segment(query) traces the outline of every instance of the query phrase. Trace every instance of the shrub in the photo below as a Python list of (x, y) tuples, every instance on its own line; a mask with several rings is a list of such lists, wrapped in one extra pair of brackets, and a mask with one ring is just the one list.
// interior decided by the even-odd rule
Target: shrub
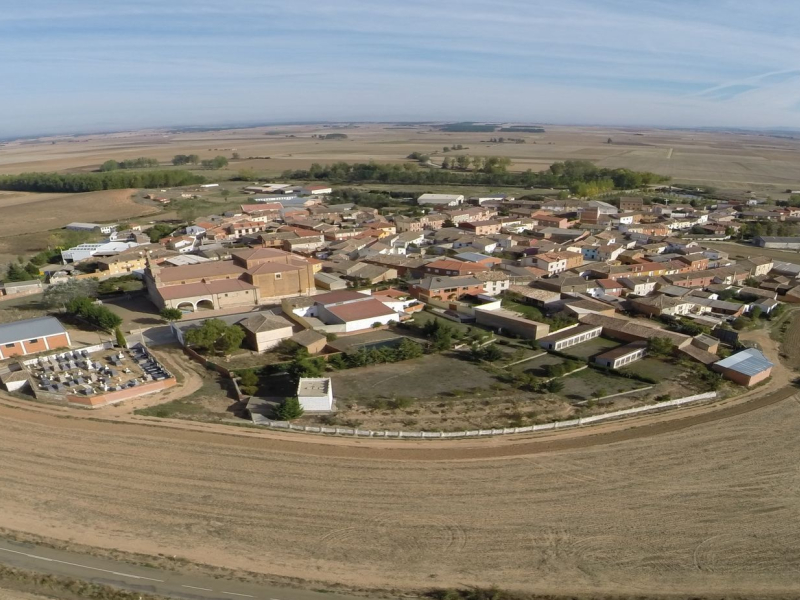
[(290, 421), (300, 417), (304, 414), (304, 410), (300, 403), (298, 398), (294, 396), (286, 398), (278, 410), (278, 416), (285, 421)]

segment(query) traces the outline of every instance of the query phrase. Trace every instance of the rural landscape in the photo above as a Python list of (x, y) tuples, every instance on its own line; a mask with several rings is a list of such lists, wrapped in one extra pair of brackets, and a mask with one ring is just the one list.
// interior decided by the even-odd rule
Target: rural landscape
[(130, 4), (43, 0), (4, 7), (0, 36), (3, 111), (0, 115), (0, 600), (786, 600), (800, 598), (800, 437), (800, 72), (796, 64), (800, 7), (785, 1), (685, 3), (596, 0), (407, 3), (305, 0), (294, 2), (141, 1)]
[[(6, 289), (0, 312), (5, 325), (56, 317), (66, 329), (71, 347), (145, 348), (169, 378), (120, 390), (107, 383), (91, 393), (56, 375), (52, 392), (43, 377), (70, 369), (62, 360), (31, 376), (14, 356), (5, 361), (0, 417), (3, 421), (4, 489), (0, 524), (6, 540), (172, 572), (246, 583), (333, 590), (343, 595), (428, 593), (471, 586), (506, 589), (508, 594), (637, 595), (656, 588), (663, 595), (774, 597), (793, 589), (795, 487), (790, 434), (797, 405), (793, 371), (800, 363), (797, 351), (795, 221), (790, 140), (740, 134), (576, 129), (524, 134), (525, 143), (482, 143), (487, 133), (447, 133), (430, 126), (287, 127), (281, 135), (258, 130), (94, 136), (83, 144), (58, 138), (0, 149), (36, 171), (98, 177), (109, 155), (120, 164), (139, 155), (153, 156), (153, 168), (198, 178), (186, 186), (67, 192), (2, 191)], [(459, 153), (456, 142), (511, 161), (494, 175), (542, 171), (535, 161), (651, 172), (653, 184), (581, 198), (577, 189), (465, 183), (430, 185), (286, 178), (337, 163), (397, 164), (416, 178)], [(309, 276), (286, 293), (253, 278), (258, 299), (222, 300), (205, 279), (208, 307), (167, 282), (215, 264), (235, 273), (237, 264), (282, 265)], [(727, 159), (712, 144), (740, 147), (742, 165), (768, 145), (774, 158), (720, 182), (671, 163), (666, 154), (707, 155), (707, 165)], [(754, 351), (768, 367), (766, 376), (742, 380), (711, 364)], [(326, 378), (333, 405), (321, 410), (297, 388), (300, 382)], [(23, 571), (3, 576), (18, 593), (43, 592)], [(637, 414), (558, 431), (551, 427), (630, 409)], [(99, 259), (90, 252), (109, 243), (105, 222), (127, 243)], [(437, 266), (457, 294), (433, 296)], [(322, 316), (342, 305), (356, 308), (339, 326)], [(69, 579), (47, 583), (58, 597), (69, 597)], [(20, 188), (9, 160), (3, 187)], [(700, 398), (679, 408), (660, 408), (665, 400)], [(496, 434), (485, 439), (457, 440), (472, 430)], [(200, 164), (224, 153), (228, 164), (218, 168)], [(418, 431), (453, 440), (412, 440)], [(351, 439), (360, 432), (393, 439)], [(748, 526), (720, 534), (729, 521)], [(197, 165), (173, 165), (196, 153)], [(330, 435), (283, 431), (287, 426)], [(460, 176), (481, 179), (471, 167)], [(236, 222), (250, 228), (232, 235)]]

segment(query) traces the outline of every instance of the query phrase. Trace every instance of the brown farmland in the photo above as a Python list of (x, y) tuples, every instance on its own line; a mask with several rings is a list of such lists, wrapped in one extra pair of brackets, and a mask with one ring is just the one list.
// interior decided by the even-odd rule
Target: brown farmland
[(133, 190), (110, 190), (76, 194), (40, 194), (0, 191), (0, 259), (33, 253), (47, 247), (50, 242), (50, 231), (61, 228), (73, 221), (94, 222), (122, 221), (159, 212), (157, 208), (138, 204), (132, 200)]
[[(564, 126), (546, 126), (546, 133), (446, 133), (424, 126), (401, 128), (378, 124), (364, 124), (356, 127), (289, 126), (193, 132), (141, 131), (114, 134), (50, 138), (12, 142), (0, 146), (0, 174), (30, 171), (83, 171), (95, 169), (108, 158), (119, 160), (144, 156), (157, 158), (166, 165), (175, 154), (196, 153), (203, 159), (222, 154), (230, 159), (235, 151), (241, 156), (217, 175), (230, 175), (243, 168), (253, 168), (257, 173), (277, 175), (286, 169), (306, 168), (313, 162), (404, 162), (407, 155), (414, 151), (430, 153), (438, 164), (444, 156), (463, 154), (474, 156), (509, 156), (514, 170), (544, 170), (553, 162), (574, 159), (588, 159), (603, 167), (648, 170), (670, 176), (677, 182), (712, 185), (720, 189), (741, 190), (750, 189), (777, 197), (787, 189), (800, 189), (800, 139), (758, 133)], [(526, 143), (489, 143), (490, 137), (524, 138)], [(347, 134), (346, 140), (322, 140), (311, 135), (334, 133)], [(444, 153), (442, 147), (463, 144), (464, 150)]]
[(538, 592), (611, 593), (798, 593), (800, 479), (794, 457), (800, 450), (795, 424), (800, 415), (796, 394), (753, 410), (654, 436), (596, 445), (591, 434), (560, 453), (545, 444), (522, 455), (478, 460), (434, 460), (438, 454), (458, 458), (458, 444), (445, 453), (418, 454), (413, 448), (331, 440), (326, 446), (304, 437), (288, 442), (64, 418), (1, 406), (0, 527), (93, 546), (150, 554), (174, 554), (193, 561), (282, 576), (361, 587), (409, 589), (451, 585), (492, 584)]

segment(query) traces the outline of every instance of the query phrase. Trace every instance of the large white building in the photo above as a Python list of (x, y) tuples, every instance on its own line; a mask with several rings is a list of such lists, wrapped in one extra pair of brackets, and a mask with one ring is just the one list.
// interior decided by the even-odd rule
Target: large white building
[(68, 249), (61, 252), (63, 263), (79, 262), (95, 256), (102, 257), (113, 256), (134, 247), (139, 246), (139, 244), (134, 242), (107, 242), (103, 243), (88, 243), (79, 245)]
[(441, 207), (454, 207), (463, 203), (465, 199), (463, 195), (445, 194), (439, 194), (425, 193), (420, 196), (417, 201), (419, 205), (427, 205)]

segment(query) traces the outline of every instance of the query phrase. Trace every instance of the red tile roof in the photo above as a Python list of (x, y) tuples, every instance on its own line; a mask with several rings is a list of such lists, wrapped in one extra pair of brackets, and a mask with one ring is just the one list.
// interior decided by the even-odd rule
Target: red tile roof
[(367, 298), (366, 300), (334, 306), (326, 307), (326, 310), (340, 319), (345, 322), (349, 322), (354, 321), (382, 316), (394, 315), (396, 313), (378, 300), (373, 298)]

